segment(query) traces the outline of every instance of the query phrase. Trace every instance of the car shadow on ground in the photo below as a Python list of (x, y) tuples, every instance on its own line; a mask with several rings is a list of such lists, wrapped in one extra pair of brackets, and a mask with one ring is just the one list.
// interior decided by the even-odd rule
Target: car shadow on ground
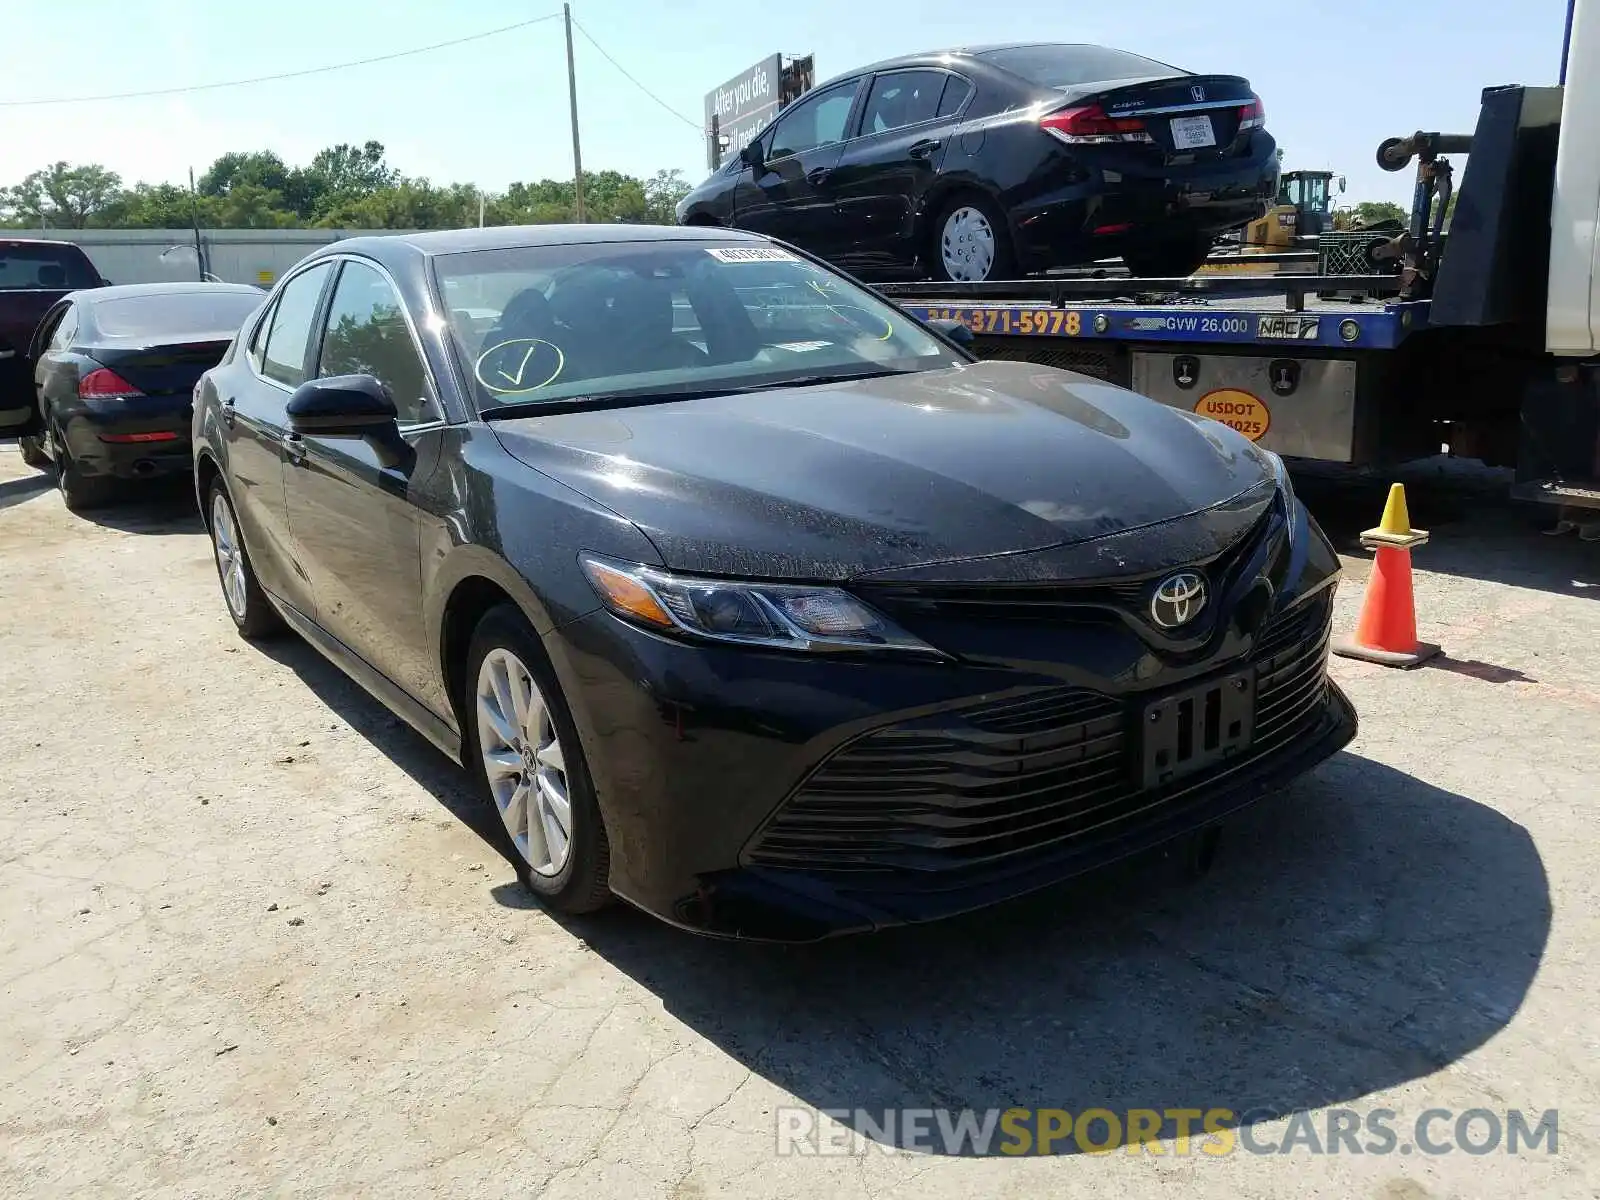
[(0, 509), (12, 507), (53, 489), (55, 485), (51, 477), (42, 473), (8, 480), (0, 481)]
[(123, 485), (105, 504), (83, 510), (77, 514), (79, 518), (119, 532), (153, 535), (201, 532), (204, 526), (195, 498), (192, 480), (187, 475)]
[[(1528, 832), (1492, 808), (1347, 752), (1283, 794), (1230, 823), (1211, 872), (1192, 883), (1173, 852), (1127, 863), (1013, 904), (938, 924), (795, 948), (711, 942), (620, 913), (564, 922), (596, 951), (661, 999), (669, 1012), (748, 1067), (817, 1109), (868, 1113), (857, 1132), (905, 1145), (903, 1135), (880, 1135), (885, 1109), (988, 1109), (1229, 1110), (1222, 1126), (1254, 1125), (1280, 1115), (1341, 1105), (1431, 1074), (1483, 1045), (1513, 1018), (1535, 975), (1550, 931), (1551, 903), (1543, 864)], [(933, 1147), (937, 1153), (972, 1153), (971, 1145)], [(1179, 1132), (1176, 1117), (1162, 1120), (1163, 1136)], [(528, 902), (507, 887), (506, 902)]]

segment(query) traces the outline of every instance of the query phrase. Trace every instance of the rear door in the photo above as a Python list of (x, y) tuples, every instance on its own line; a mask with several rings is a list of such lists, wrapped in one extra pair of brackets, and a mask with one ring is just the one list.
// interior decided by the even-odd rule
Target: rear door
[(312, 331), (319, 319), (324, 293), (334, 271), (334, 263), (322, 260), (286, 280), (269, 310), (255, 323), (244, 355), (209, 377), (218, 388), (227, 479), (244, 540), (261, 586), (308, 618), (315, 619), (314, 595), (290, 534), (284, 484), (287, 426), (286, 402), (312, 370)]
[(45, 314), (28, 352), (33, 365), (33, 419), (21, 432), (28, 436), (49, 431), (51, 415), (64, 404), (69, 404), (77, 398), (78, 368), (70, 354), (80, 322), (77, 305), (63, 300)]
[(763, 166), (743, 169), (734, 192), (734, 225), (791, 242), (827, 259), (846, 248), (855, 236), (840, 216), (833, 176), (852, 126), (861, 82), (858, 78), (811, 93), (787, 109), (759, 140), (764, 152)]
[(856, 137), (846, 144), (833, 175), (841, 222), (854, 236), (835, 258), (840, 265), (859, 270), (911, 267), (917, 255), (917, 218), (923, 197), (936, 178), (949, 138), (973, 86), (955, 73), (936, 69), (910, 69), (879, 73), (870, 82)]
[(396, 287), (377, 265), (363, 259), (343, 259), (320, 337), (315, 374), (322, 377), (355, 374), (372, 375), (387, 386), (396, 403), (402, 435), (418, 452), (417, 463), (405, 468), (385, 464), (375, 447), (362, 439), (289, 435), (285, 482), (290, 528), (315, 594), (318, 625), (415, 698), (424, 695), (433, 672), (422, 611), (420, 515), (412, 494), (437, 456), (441, 418), (436, 389)]

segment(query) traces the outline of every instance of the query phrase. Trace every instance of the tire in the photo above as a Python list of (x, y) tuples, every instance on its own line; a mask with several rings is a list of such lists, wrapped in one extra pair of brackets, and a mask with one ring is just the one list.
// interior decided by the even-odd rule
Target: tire
[(67, 508), (76, 514), (103, 506), (111, 500), (115, 493), (115, 481), (101, 477), (84, 476), (78, 469), (66, 447), (64, 439), (58, 436), (54, 440), (56, 451), (55, 466), (57, 487)]
[(1187, 237), (1179, 239), (1165, 239), (1132, 245), (1125, 250), (1122, 257), (1125, 265), (1133, 276), (1151, 278), (1186, 278), (1205, 264), (1214, 243), (1210, 237)]
[[(928, 274), (937, 281), (979, 282), (1014, 278), (1017, 273), (1017, 264), (1006, 219), (998, 207), (986, 197), (965, 191), (951, 199), (941, 210), (932, 227), (929, 243)], [(972, 270), (978, 263), (972, 262), (967, 270), (952, 266), (952, 252), (959, 253), (962, 246), (973, 247), (971, 238), (981, 239), (986, 233), (989, 240), (989, 262), (980, 274)]]
[(249, 640), (261, 640), (281, 632), (284, 627), (283, 620), (267, 598), (255, 575), (241, 536), (236, 512), (220, 479), (213, 482), (208, 495), (206, 517), (226, 609), (240, 635)]
[(609, 904), (609, 843), (575, 725), (536, 633), (517, 608), (501, 604), (484, 615), (471, 637), (463, 678), (462, 710), (466, 717), (463, 757), (481, 795), (497, 812), (514, 851), (512, 858), (522, 883), (552, 908), (570, 914), (590, 913)]
[(40, 439), (35, 436), (26, 436), (19, 439), (18, 444), (22, 459), (25, 464), (36, 469), (48, 469), (53, 465), (50, 457), (45, 453)]

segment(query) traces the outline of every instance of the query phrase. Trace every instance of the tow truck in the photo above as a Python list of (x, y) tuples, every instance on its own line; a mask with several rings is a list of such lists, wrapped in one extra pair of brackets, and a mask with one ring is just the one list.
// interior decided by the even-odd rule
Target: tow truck
[[(1600, 508), (1600, 286), (1595, 270), (1600, 208), (1600, 0), (1570, 0), (1560, 85), (1487, 87), (1473, 133), (1419, 132), (1385, 141), (1377, 150), (1378, 164), (1390, 172), (1416, 167), (1410, 226), (1367, 256), (1385, 270), (1370, 275), (1200, 274), (1176, 280), (1116, 276), (1036, 278), (1012, 282), (884, 284), (877, 289), (920, 318), (954, 329), (979, 357), (1028, 361), (1080, 371), (1221, 421), (1286, 458), (1373, 467), (1446, 453), (1514, 469), (1513, 497), (1571, 507)], [(1448, 235), (1443, 221), (1456, 182), (1452, 155), (1467, 159)]]

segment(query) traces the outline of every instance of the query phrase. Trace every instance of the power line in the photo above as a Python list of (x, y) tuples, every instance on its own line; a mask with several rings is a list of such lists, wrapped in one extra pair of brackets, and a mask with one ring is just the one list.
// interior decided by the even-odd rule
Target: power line
[(544, 16), (442, 42), (363, 59), (243, 79), (120, 93), (85, 96), (41, 98), (17, 100), (0, 100), (0, 108), (28, 107), (144, 98), (207, 91), (297, 78), (386, 62), (440, 50), (494, 37), (559, 18), (560, 13), (551, 13)]
[(605, 59), (642, 92), (659, 106), (673, 116), (696, 130), (703, 133), (701, 122), (688, 118), (664, 101), (629, 72), (599, 44), (575, 17), (571, 23), (578, 28), (585, 38)]

